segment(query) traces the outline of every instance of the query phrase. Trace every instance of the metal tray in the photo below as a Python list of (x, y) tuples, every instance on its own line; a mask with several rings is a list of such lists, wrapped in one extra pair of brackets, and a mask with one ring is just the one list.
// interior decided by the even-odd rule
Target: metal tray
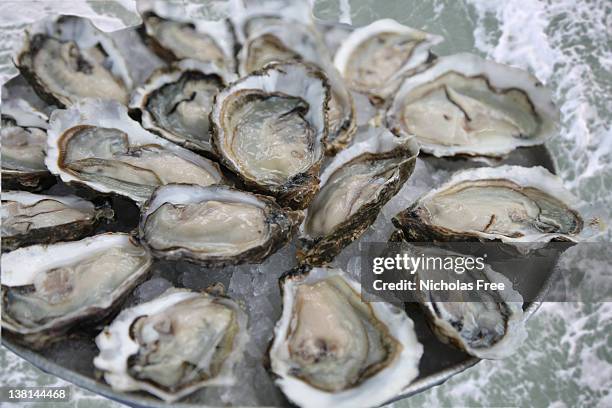
[[(88, 390), (132, 407), (158, 407), (162, 408), (175, 407), (193, 408), (207, 406), (206, 400), (197, 392), (176, 403), (168, 404), (144, 392), (133, 392), (127, 393), (114, 391), (102, 380), (96, 378), (92, 359), (98, 352), (93, 340), (95, 333), (90, 333), (76, 338), (69, 338), (40, 351), (34, 351), (15, 343), (6, 337), (2, 337), (2, 344), (18, 355), (42, 370)], [(402, 391), (399, 395), (387, 402), (400, 400), (441, 384), (453, 376), (477, 364), (480, 360), (440, 342), (428, 328), (423, 314), (415, 304), (407, 304), (406, 311), (414, 322), (418, 338), (424, 347), (424, 353), (420, 362), (418, 378)], [(540, 165), (554, 172), (554, 164), (549, 152), (544, 146), (518, 149), (504, 160), (504, 164), (515, 164), (527, 166)], [(531, 317), (538, 309), (556, 275), (553, 271), (543, 282), (532, 302), (525, 304), (525, 319)], [(423, 159), (441, 169), (448, 170), (477, 166), (482, 164), (462, 159), (443, 160), (424, 157)], [(287, 407), (292, 405), (287, 401)]]

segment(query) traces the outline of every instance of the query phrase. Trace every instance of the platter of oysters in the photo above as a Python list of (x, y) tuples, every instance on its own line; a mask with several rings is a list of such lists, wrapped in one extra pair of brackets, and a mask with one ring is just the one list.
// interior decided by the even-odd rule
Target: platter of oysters
[[(41, 369), (129, 406), (245, 406), (376, 407), (434, 386), (482, 360), (510, 357), (526, 339), (525, 321), (536, 311), (547, 286), (543, 284), (535, 301), (525, 301), (519, 292), (483, 294), (481, 302), (443, 302), (424, 292), (417, 303), (366, 301), (361, 294), (359, 259), (361, 245), (370, 242), (497, 242), (509, 244), (581, 241), (588, 229), (576, 199), (557, 176), (545, 142), (556, 135), (560, 119), (549, 89), (527, 72), (470, 54), (436, 55), (433, 49), (445, 38), (386, 19), (359, 27), (315, 19), (309, 2), (232, 1), (227, 17), (216, 20), (193, 19), (179, 2), (140, 2), (141, 25), (105, 33), (87, 19), (62, 14), (31, 25), (13, 59), (20, 73), (2, 87), (2, 343)], [(510, 283), (504, 276), (488, 267), (479, 278)]]

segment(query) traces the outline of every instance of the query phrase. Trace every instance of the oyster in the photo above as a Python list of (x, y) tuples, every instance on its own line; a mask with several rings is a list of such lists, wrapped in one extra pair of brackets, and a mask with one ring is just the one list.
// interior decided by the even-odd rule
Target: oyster
[(247, 316), (232, 299), (181, 289), (171, 288), (153, 300), (122, 311), (116, 319), (97, 336), (96, 341), (100, 353), (94, 360), (95, 367), (103, 373), (105, 379), (113, 389), (123, 391), (146, 391), (168, 402), (173, 402), (205, 386), (233, 385), (233, 370), (236, 363), (241, 357), (247, 338)]
[(320, 190), (307, 210), (304, 222), (300, 229), (300, 236), (303, 246), (301, 255), (304, 262), (317, 265), (331, 260), (346, 246), (358, 238), (375, 220), (381, 208), (397, 193), (413, 171), (418, 150), (418, 144), (410, 137), (398, 138), (384, 128), (370, 128), (363, 131), (368, 137), (365, 141), (358, 143), (339, 153), (321, 174)]
[[(142, 17), (144, 26), (142, 33), (151, 49), (161, 58), (170, 63), (182, 59), (193, 59), (213, 64), (228, 72), (235, 72), (235, 60), (234, 56), (236, 45), (233, 30), (230, 22), (226, 20), (214, 21), (185, 17), (184, 6), (163, 1), (156, 1), (139, 7)], [(182, 8), (181, 12), (175, 12), (177, 7)]]
[(242, 46), (238, 56), (240, 74), (244, 76), (259, 69), (272, 62), (302, 61), (318, 66), (328, 78), (330, 89), (330, 97), (328, 113), (329, 125), (329, 135), (325, 143), (328, 154), (334, 154), (348, 144), (356, 131), (356, 114), (352, 97), (341, 76), (334, 66), (330, 55), (323, 40), (317, 31), (312, 17), (311, 6), (305, 1), (296, 1), (279, 8), (277, 2), (269, 1), (245, 9), (236, 13), (233, 24), (237, 27), (237, 34)]
[(138, 110), (141, 114), (141, 122), (145, 128), (171, 141), (189, 149), (205, 153), (212, 154), (212, 148), (209, 131), (209, 115), (212, 108), (213, 100), (218, 91), (234, 79), (233, 75), (228, 74), (211, 64), (206, 64), (193, 60), (183, 60), (169, 68), (163, 68), (154, 72), (145, 85), (135, 90), (131, 97), (130, 108)]
[(44, 162), (45, 158), (46, 143), (48, 123), (46, 115), (38, 111), (23, 99), (8, 99), (2, 102), (1, 127), (0, 132), (2, 149), (1, 153), (2, 163), (2, 185), (4, 189), (22, 189), (35, 190), (47, 187), (54, 182), (54, 178), (47, 169)]
[(275, 196), (281, 205), (299, 209), (307, 207), (318, 187), (318, 173), (324, 153), (323, 142), (327, 135), (327, 124), (326, 109), (329, 97), (327, 82), (321, 71), (312, 66), (299, 63), (271, 64), (259, 71), (241, 79), (227, 87), (217, 95), (211, 115), (214, 145), (223, 163), (231, 170), (241, 177), (247, 186)]
[(431, 47), (443, 41), (443, 37), (431, 34), (402, 25), (391, 19), (382, 19), (355, 30), (342, 42), (334, 57), (334, 64), (352, 90), (370, 95), (373, 98), (384, 100), (393, 94), (399, 85), (402, 78), (413, 72), (429, 59)]
[(157, 257), (176, 260), (180, 259), (212, 266), (218, 266), (241, 263), (259, 263), (283, 246), (291, 239), (295, 226), (301, 219), (301, 213), (283, 211), (271, 198), (220, 186), (203, 187), (194, 185), (170, 184), (158, 188), (143, 208), (139, 229), (141, 242)]
[(527, 72), (465, 53), (440, 58), (428, 69), (405, 80), (396, 94), (386, 116), (387, 125), (396, 134), (412, 134), (417, 137), (423, 151), (437, 157), (459, 155), (502, 157), (518, 147), (542, 144), (558, 130), (559, 112), (553, 105), (551, 92), (534, 77)]
[(411, 206), (394, 217), (393, 222), (397, 227), (402, 229), (407, 239), (413, 241), (441, 241), (500, 240), (507, 243), (525, 242), (530, 243), (556, 241), (576, 241), (581, 239), (580, 235), (584, 225), (583, 219), (576, 209), (579, 203), (573, 195), (563, 187), (561, 180), (541, 167), (500, 166), (496, 168), (479, 168), (457, 172), (446, 183), (424, 195)]
[(315, 18), (315, 23), (318, 31), (321, 35), (328, 51), (331, 55), (335, 55), (337, 51), (345, 40), (355, 29), (353, 25), (334, 21), (321, 20)]
[(96, 97), (114, 99), (124, 104), (128, 102), (129, 91), (133, 84), (125, 61), (110, 37), (93, 26), (89, 20), (73, 16), (61, 16), (54, 19), (48, 19), (34, 25), (28, 30), (24, 45), (15, 60), (16, 66), (41, 97), (51, 104), (55, 104), (61, 107), (69, 106), (85, 97)]
[(92, 203), (75, 196), (57, 196), (41, 195), (18, 191), (8, 191), (2, 193), (2, 205), (1, 209), (2, 225), (2, 252), (13, 250), (21, 246), (42, 243), (48, 244), (62, 240), (74, 240), (85, 236), (91, 233), (104, 211), (96, 209)]
[(96, 322), (110, 314), (115, 306), (145, 277), (151, 263), (151, 258), (144, 249), (132, 241), (127, 233), (105, 233), (78, 241), (48, 245), (36, 245), (19, 249), (2, 255), (2, 323), (3, 335), (8, 335), (37, 349), (57, 340), (77, 324)]
[(55, 111), (50, 122), (46, 163), (51, 172), (60, 176), (64, 182), (82, 184), (102, 193), (113, 193), (125, 196), (139, 203), (144, 202), (157, 186), (174, 182), (206, 185), (222, 183), (224, 179), (217, 164), (194, 153), (173, 144), (145, 130), (128, 116), (126, 108), (115, 101), (94, 99), (89, 99), (78, 103), (69, 109)]
[(275, 328), (275, 336), (269, 352), (272, 372), (278, 377), (276, 383), (293, 403), (302, 407), (376, 407), (393, 398), (418, 375), (418, 364), (424, 349), (417, 339), (411, 319), (399, 308), (384, 302), (363, 303), (360, 297), (361, 286), (338, 269), (315, 268), (309, 271), (305, 270), (292, 271), (281, 278), (283, 298), (283, 313)]
[[(417, 269), (413, 277), (416, 283), (416, 296), (427, 316), (429, 324), (435, 334), (442, 342), (450, 344), (478, 358), (491, 359), (505, 358), (515, 353), (527, 337), (522, 310), (523, 299), (520, 293), (513, 289), (511, 281), (502, 274), (491, 269), (489, 265), (484, 264), (483, 268), (471, 268), (460, 274), (448, 269), (423, 268)], [(424, 286), (419, 284), (418, 280), (438, 282), (458, 282), (475, 287), (478, 281), (505, 285), (503, 290), (484, 289), (444, 291), (426, 290)], [(419, 247), (417, 251), (408, 250), (414, 256), (421, 256), (443, 258), (446, 263), (449, 258), (459, 257), (463, 259), (471, 257), (438, 248), (427, 248)]]

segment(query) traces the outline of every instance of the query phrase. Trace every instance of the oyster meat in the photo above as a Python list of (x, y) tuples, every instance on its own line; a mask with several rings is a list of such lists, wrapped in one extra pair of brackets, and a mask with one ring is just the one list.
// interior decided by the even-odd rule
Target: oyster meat
[(211, 115), (214, 145), (223, 163), (231, 170), (241, 177), (246, 185), (259, 191), (275, 196), (281, 205), (299, 209), (307, 207), (318, 187), (318, 174), (324, 154), (323, 142), (327, 135), (328, 128), (326, 110), (329, 97), (327, 83), (322, 73), (314, 66), (297, 63), (269, 64), (262, 70), (241, 79), (227, 87), (217, 95)]
[(96, 341), (100, 353), (94, 360), (95, 367), (103, 373), (104, 378), (114, 390), (125, 391), (143, 390), (169, 402), (173, 402), (205, 386), (233, 385), (233, 370), (236, 363), (241, 357), (247, 338), (247, 315), (232, 299), (181, 289), (171, 288), (155, 299), (122, 311), (114, 321), (97, 336)]
[(391, 19), (381, 19), (361, 28), (355, 29), (343, 40), (334, 57), (334, 64), (352, 90), (367, 94), (372, 97), (384, 100), (390, 96), (397, 88), (402, 78), (413, 72), (430, 58), (430, 48), (443, 41), (443, 37), (431, 34), (402, 25)]
[(370, 135), (363, 141), (353, 145), (336, 156), (321, 174), (320, 189), (306, 212), (305, 220), (300, 229), (300, 236), (303, 246), (301, 253), (302, 261), (316, 265), (330, 261), (346, 246), (358, 238), (375, 220), (380, 210), (400, 189), (413, 171), (418, 150), (418, 144), (410, 137), (397, 138), (385, 128), (365, 128), (361, 133)]
[(275, 328), (275, 335), (269, 353), (272, 371), (278, 378), (276, 382), (290, 400), (300, 407), (376, 407), (393, 398), (418, 375), (418, 366), (423, 350), (422, 345), (418, 342), (412, 321), (403, 310), (384, 302), (363, 303), (360, 296), (361, 286), (339, 269), (317, 268), (310, 270), (296, 270), (286, 274), (281, 280), (283, 300), (283, 313)]
[(35, 190), (47, 187), (54, 182), (54, 178), (47, 169), (44, 162), (45, 158), (46, 143), (48, 123), (46, 115), (38, 111), (25, 100), (16, 98), (3, 101), (1, 109), (1, 127), (0, 132), (2, 149), (1, 153), (2, 169), (2, 183), (3, 189), (20, 189)]
[(316, 65), (324, 72), (328, 79), (330, 87), (330, 98), (328, 108), (329, 134), (325, 144), (328, 154), (334, 154), (348, 144), (356, 131), (356, 113), (352, 97), (340, 74), (334, 66), (323, 39), (317, 31), (308, 2), (304, 1), (294, 1), (283, 7), (278, 7), (278, 2), (268, 1), (238, 10), (233, 17), (238, 37), (242, 47), (238, 55), (239, 71), (243, 76), (262, 68), (270, 63), (276, 62), (301, 61)]
[[(515, 353), (527, 337), (523, 314), (523, 299), (520, 293), (514, 289), (511, 281), (501, 273), (492, 270), (486, 263), (482, 269), (477, 268), (467, 269), (462, 275), (452, 270), (441, 268), (418, 268), (412, 276), (415, 280), (417, 289), (415, 294), (427, 317), (430, 326), (435, 334), (442, 342), (450, 344), (478, 358), (491, 359), (503, 359)], [(459, 282), (477, 288), (476, 281), (505, 285), (503, 290), (484, 289), (444, 291), (426, 290), (424, 285), (419, 285), (418, 280), (434, 282)], [(454, 257), (469, 258), (464, 255), (438, 248), (420, 247), (416, 251), (414, 247), (408, 249), (412, 256), (429, 256), (447, 260)]]
[(213, 154), (209, 130), (209, 115), (212, 108), (213, 99), (219, 90), (235, 79), (233, 75), (227, 74), (212, 64), (207, 64), (192, 60), (183, 60), (170, 67), (155, 71), (143, 86), (135, 90), (131, 97), (130, 108), (138, 110), (141, 114), (141, 122), (145, 128), (171, 141), (189, 149), (208, 154)]
[(18, 191), (7, 191), (2, 193), (1, 215), (2, 219), (2, 252), (13, 250), (21, 246), (42, 243), (51, 243), (63, 240), (73, 240), (86, 236), (92, 232), (101, 214), (101, 210), (97, 210), (92, 203), (75, 196), (57, 196), (41, 195)]
[(284, 211), (269, 197), (257, 195), (223, 186), (213, 186), (205, 187), (181, 184), (170, 184), (158, 188), (143, 208), (139, 229), (141, 242), (157, 257), (176, 260), (180, 259), (203, 264), (209, 266), (218, 266), (242, 263), (259, 263), (283, 246), (291, 239), (293, 231), (301, 219), (301, 213)]
[(57, 340), (74, 326), (83, 323), (91, 324), (100, 320), (112, 312), (115, 306), (145, 277), (152, 260), (147, 252), (130, 238), (129, 234), (119, 233), (105, 233), (78, 241), (26, 247), (2, 255), (2, 324), (3, 334), (37, 349)]
[(428, 69), (406, 79), (396, 94), (386, 116), (388, 127), (397, 134), (412, 134), (417, 137), (423, 151), (437, 157), (459, 155), (502, 157), (518, 147), (542, 144), (558, 130), (559, 112), (552, 103), (552, 93), (530, 73), (465, 53), (440, 58)]
[(171, 143), (145, 130), (128, 116), (126, 108), (115, 101), (94, 99), (89, 99), (76, 104), (68, 109), (54, 112), (50, 124), (46, 163), (51, 172), (60, 176), (64, 182), (83, 184), (101, 193), (113, 193), (125, 196), (139, 203), (143, 203), (157, 186), (172, 183), (192, 183), (202, 185), (218, 184), (223, 182), (223, 177), (217, 164), (194, 153)]
[(397, 227), (402, 229), (408, 240), (421, 242), (433, 240), (441, 241), (498, 240), (508, 243), (518, 242), (533, 243), (555, 240), (568, 241), (578, 241), (584, 226), (583, 218), (576, 209), (579, 203), (576, 197), (563, 187), (561, 180), (541, 167), (500, 166), (496, 168), (483, 168), (466, 170), (455, 173), (446, 183), (424, 195), (411, 206), (394, 217), (393, 222)]
[[(185, 17), (184, 6), (175, 3), (163, 1), (156, 1), (139, 8), (142, 15), (144, 29), (142, 31), (146, 41), (154, 52), (161, 58), (170, 63), (182, 59), (193, 59), (212, 64), (227, 72), (235, 72), (235, 60), (234, 56), (236, 44), (232, 27), (229, 21), (225, 20), (214, 21)], [(182, 7), (182, 12), (177, 13), (173, 8)]]
[(124, 104), (128, 102), (129, 91), (133, 84), (125, 61), (111, 38), (93, 26), (89, 20), (74, 16), (62, 16), (52, 19), (46, 19), (35, 25), (28, 31), (23, 47), (14, 61), (21, 73), (31, 84), (40, 96), (49, 103), (62, 107), (71, 105), (84, 97), (96, 97), (114, 99)]

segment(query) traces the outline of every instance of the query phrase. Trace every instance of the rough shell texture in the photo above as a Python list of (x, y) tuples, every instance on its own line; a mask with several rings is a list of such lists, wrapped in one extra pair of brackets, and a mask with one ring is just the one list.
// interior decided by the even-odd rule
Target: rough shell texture
[[(115, 389), (125, 391), (135, 391), (142, 390), (150, 393), (168, 402), (173, 402), (186, 396), (203, 387), (210, 386), (225, 386), (234, 384), (233, 370), (236, 364), (242, 357), (244, 348), (248, 339), (247, 328), (247, 317), (238, 304), (228, 298), (222, 297), (215, 297), (206, 293), (200, 293), (188, 290), (170, 288), (160, 296), (152, 300), (122, 311), (113, 322), (96, 337), (96, 344), (101, 352), (94, 360), (94, 364), (97, 369), (101, 370), (106, 381)], [(140, 347), (133, 337), (131, 332), (133, 324), (140, 318), (161, 313), (167, 308), (184, 301), (188, 301), (202, 297), (211, 299), (211, 301), (233, 309), (236, 316), (238, 331), (233, 341), (231, 353), (224, 361), (220, 371), (214, 377), (198, 381), (197, 380), (174, 391), (165, 389), (150, 381), (136, 379), (129, 374), (128, 369), (130, 358), (138, 352)]]
[(384, 128), (374, 128), (371, 136), (366, 140), (356, 144), (338, 154), (325, 169), (321, 175), (321, 188), (323, 188), (332, 174), (343, 166), (350, 165), (352, 160), (361, 157), (369, 160), (397, 158), (404, 158), (395, 167), (391, 176), (389, 176), (374, 196), (350, 214), (347, 218), (334, 227), (332, 231), (324, 236), (312, 237), (305, 230), (305, 224), (308, 219), (308, 210), (306, 210), (305, 220), (300, 229), (300, 237), (303, 246), (300, 253), (301, 262), (314, 265), (319, 265), (329, 262), (349, 244), (360, 237), (369, 226), (373, 224), (383, 206), (399, 191), (410, 176), (414, 168), (419, 149), (413, 138), (397, 138)]
[(63, 262), (75, 262), (87, 255), (88, 250), (93, 250), (126, 245), (138, 247), (129, 234), (121, 233), (105, 233), (78, 241), (48, 245), (36, 245), (19, 249), (2, 255), (2, 302), (4, 311), (2, 321), (3, 335), (9, 336), (18, 342), (24, 343), (33, 348), (39, 349), (59, 340), (77, 325), (81, 326), (90, 325), (100, 321), (113, 314), (129, 294), (131, 290), (144, 280), (148, 273), (152, 260), (148, 255), (147, 262), (137, 271), (124, 281), (109, 295), (70, 313), (53, 319), (42, 325), (35, 327), (25, 327), (18, 322), (10, 318), (7, 312), (7, 304), (10, 300), (8, 291), (13, 287), (18, 287), (31, 284), (38, 273), (53, 264), (59, 265)]
[[(139, 233), (142, 244), (149, 249), (155, 257), (171, 260), (184, 260), (208, 267), (219, 267), (244, 263), (255, 264), (260, 263), (290, 241), (297, 226), (302, 218), (302, 213), (298, 211), (288, 211), (283, 209), (270, 197), (250, 193), (223, 186), (213, 186), (205, 187), (183, 184), (170, 184), (158, 188), (142, 208), (141, 219), (139, 225)], [(222, 202), (234, 202), (249, 201), (261, 206), (265, 214), (270, 236), (264, 242), (237, 255), (227, 256), (208, 253), (199, 253), (188, 248), (155, 249), (148, 244), (145, 238), (144, 228), (148, 217), (166, 202), (178, 205), (202, 202), (211, 200)]]
[(578, 229), (583, 230), (582, 218), (575, 209), (580, 205), (578, 200), (572, 193), (565, 189), (561, 180), (556, 176), (541, 167), (500, 166), (495, 168), (486, 167), (456, 172), (446, 183), (424, 195), (407, 209), (397, 214), (392, 220), (395, 226), (402, 230), (405, 238), (409, 241), (421, 242), (432, 241), (450, 242), (455, 241), (484, 241), (497, 240), (507, 243), (543, 243), (551, 241), (576, 241), (589, 232), (585, 230), (576, 235), (570, 235), (545, 232), (514, 237), (477, 231), (454, 231), (430, 223), (428, 219), (427, 210), (421, 207), (421, 202), (463, 181), (486, 180), (508, 180), (522, 187), (531, 187), (546, 193), (559, 200), (567, 206), (568, 210), (574, 214), (579, 222)]
[[(327, 109), (329, 98), (329, 89), (325, 75), (314, 66), (300, 63), (281, 63), (277, 64), (269, 64), (265, 68), (235, 82), (220, 92), (216, 97), (210, 120), (213, 133), (212, 141), (223, 164), (241, 178), (248, 188), (252, 188), (257, 191), (275, 196), (280, 205), (298, 209), (306, 208), (318, 190), (318, 179), (319, 171), (324, 152), (322, 144), (327, 137), (328, 131)], [(279, 94), (302, 98), (308, 103), (308, 112), (305, 118), (316, 131), (313, 148), (314, 154), (318, 159), (309, 169), (292, 177), (281, 185), (272, 185), (255, 179), (243, 173), (237, 161), (225, 151), (224, 146), (227, 131), (223, 125), (223, 119), (226, 114), (225, 101), (233, 94), (243, 92), (250, 92), (254, 90), (268, 94)]]
[(373, 407), (381, 405), (393, 398), (417, 376), (419, 361), (423, 353), (423, 348), (417, 339), (413, 323), (404, 311), (386, 302), (373, 302), (364, 304), (376, 319), (386, 327), (387, 334), (400, 344), (396, 355), (376, 372), (353, 386), (336, 392), (328, 391), (312, 386), (302, 379), (296, 377), (293, 372), (287, 343), (288, 336), (292, 331), (292, 316), (294, 312), (294, 296), (297, 287), (302, 284), (312, 284), (330, 278), (339, 277), (351, 288), (359, 303), (360, 284), (347, 277), (343, 270), (327, 268), (300, 268), (288, 272), (281, 279), (283, 302), (283, 310), (282, 315), (275, 328), (274, 337), (269, 353), (271, 362), (271, 370), (278, 378), (276, 382), (290, 400), (301, 407)]
[(72, 241), (90, 235), (99, 222), (102, 215), (102, 209), (94, 209), (93, 204), (75, 196), (53, 196), (32, 194), (27, 192), (13, 191), (7, 191), (2, 193), (2, 201), (15, 201), (25, 205), (32, 205), (41, 200), (55, 200), (65, 204), (71, 207), (85, 206), (88, 211), (93, 211), (93, 218), (74, 221), (69, 223), (34, 229), (30, 229), (24, 233), (13, 235), (2, 234), (2, 252), (11, 251), (23, 246), (37, 244), (49, 244), (61, 241)]
[(560, 114), (558, 110), (554, 105), (551, 91), (528, 72), (501, 64), (467, 53), (462, 53), (438, 58), (431, 67), (419, 73), (405, 79), (395, 96), (386, 114), (386, 124), (396, 134), (407, 134), (402, 118), (404, 106), (404, 101), (409, 93), (421, 86), (432, 82), (449, 73), (456, 73), (468, 79), (484, 79), (488, 88), (497, 93), (503, 93), (510, 90), (521, 91), (529, 99), (528, 103), (541, 122), (536, 134), (513, 137), (509, 137), (505, 140), (496, 139), (492, 142), (483, 139), (472, 145), (458, 144), (437, 144), (418, 138), (422, 151), (439, 157), (460, 155), (502, 157), (518, 147), (540, 145), (557, 132)]

